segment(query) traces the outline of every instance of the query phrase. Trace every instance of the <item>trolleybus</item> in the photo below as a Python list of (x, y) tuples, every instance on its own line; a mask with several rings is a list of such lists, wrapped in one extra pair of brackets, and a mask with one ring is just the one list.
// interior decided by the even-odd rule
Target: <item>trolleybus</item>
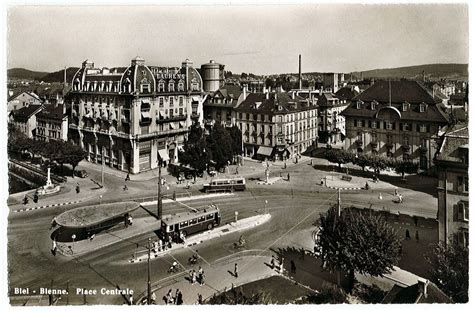
[(203, 184), (203, 191), (207, 193), (209, 192), (236, 191), (244, 191), (246, 188), (245, 178), (241, 177), (235, 177), (233, 178), (227, 178), (213, 179), (208, 183)]

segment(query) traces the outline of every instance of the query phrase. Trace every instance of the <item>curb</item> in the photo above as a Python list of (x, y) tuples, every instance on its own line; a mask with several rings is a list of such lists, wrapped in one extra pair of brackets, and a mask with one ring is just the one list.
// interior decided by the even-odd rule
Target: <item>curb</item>
[(78, 201), (73, 201), (69, 202), (52, 204), (48, 205), (34, 207), (23, 209), (13, 210), (12, 212), (16, 213), (30, 211), (46, 208), (55, 207), (61, 206), (74, 204), (79, 203), (82, 201), (80, 200), (76, 200)]
[(341, 187), (327, 186), (327, 188), (335, 189), (336, 190), (340, 189), (341, 190), (363, 190), (363, 188), (361, 187)]

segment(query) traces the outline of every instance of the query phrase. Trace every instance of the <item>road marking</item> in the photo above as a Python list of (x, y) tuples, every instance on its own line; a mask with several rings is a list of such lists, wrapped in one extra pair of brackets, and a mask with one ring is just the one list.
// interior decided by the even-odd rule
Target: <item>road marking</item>
[(62, 206), (74, 204), (82, 202), (80, 201), (82, 200), (79, 200), (75, 201), (61, 203), (57, 203), (48, 205), (32, 207), (24, 209), (13, 210), (12, 212), (16, 213), (23, 212), (31, 211), (39, 209)]

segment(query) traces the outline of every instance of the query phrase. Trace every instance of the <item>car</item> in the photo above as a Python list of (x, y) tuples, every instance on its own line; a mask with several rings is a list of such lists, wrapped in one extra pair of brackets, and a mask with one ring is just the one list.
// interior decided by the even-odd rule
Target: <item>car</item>
[(81, 178), (85, 178), (88, 177), (88, 174), (86, 170), (75, 170), (74, 175)]

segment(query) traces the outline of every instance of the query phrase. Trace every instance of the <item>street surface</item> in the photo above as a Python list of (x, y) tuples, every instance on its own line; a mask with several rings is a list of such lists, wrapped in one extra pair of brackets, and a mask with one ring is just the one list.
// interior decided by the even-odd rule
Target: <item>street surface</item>
[[(87, 254), (75, 256), (53, 256), (51, 252), (50, 223), (53, 218), (65, 211), (80, 206), (142, 198), (157, 197), (157, 178), (154, 171), (126, 183), (129, 190), (123, 191), (125, 174), (106, 168), (104, 188), (99, 189), (88, 179), (70, 179), (61, 193), (55, 197), (41, 199), (37, 206), (58, 202), (81, 201), (74, 204), (10, 213), (8, 229), (8, 263), (10, 291), (16, 288), (29, 288), (29, 295), (14, 297), (13, 304), (34, 304), (40, 288), (57, 289), (69, 289), (69, 295), (63, 297), (56, 303), (61, 305), (104, 304), (128, 304), (128, 295), (90, 295), (76, 294), (76, 288), (133, 290), (135, 298), (147, 290), (147, 262), (128, 264), (131, 254), (137, 251), (144, 251), (149, 237), (156, 238), (156, 232), (148, 231), (105, 247), (93, 250)], [(316, 169), (309, 165), (310, 158), (303, 158), (296, 164), (290, 164), (285, 170), (279, 162), (270, 167), (271, 176), (278, 176), (282, 171), (282, 179), (271, 185), (257, 185), (257, 178), (264, 178), (264, 168), (261, 163), (246, 161), (244, 166), (239, 169), (239, 174), (247, 178), (247, 190), (233, 195), (213, 198), (211, 203), (208, 199), (189, 200), (183, 203), (173, 202), (163, 204), (163, 215), (187, 211), (187, 206), (202, 207), (212, 203), (217, 204), (222, 212), (222, 224), (233, 222), (236, 210), (240, 219), (269, 212), (272, 216), (268, 222), (243, 232), (247, 243), (244, 249), (235, 249), (232, 244), (239, 239), (240, 233), (231, 233), (188, 248), (178, 249), (151, 262), (151, 283), (157, 286), (163, 282), (169, 285), (183, 280), (183, 274), (169, 275), (167, 271), (173, 261), (178, 260), (184, 271), (198, 268), (186, 266), (188, 258), (198, 251), (204, 270), (223, 260), (235, 260), (245, 254), (270, 257), (275, 250), (291, 247), (313, 250), (312, 232), (316, 229), (314, 222), (337, 200), (337, 190), (322, 186), (319, 181), (330, 173), (319, 168), (329, 165), (324, 159), (312, 159)], [(411, 272), (426, 276), (427, 269), (423, 256), (438, 239), (437, 221), (421, 218), (427, 215), (436, 215), (437, 201), (433, 195), (436, 188), (436, 181), (432, 178), (415, 176), (416, 180), (402, 185), (381, 181), (377, 189), (341, 191), (342, 206), (391, 211), (393, 215), (388, 219), (403, 238), (408, 227), (411, 232), (412, 240), (403, 242), (403, 256), (399, 266)], [(183, 184), (178, 185), (173, 177), (167, 176), (167, 186), (161, 188), (166, 196), (174, 192), (180, 195), (198, 194), (204, 179), (198, 179), (188, 191)], [(131, 215), (148, 223), (157, 221), (152, 215), (157, 210), (140, 208)], [(415, 241), (415, 229), (411, 216), (396, 217), (397, 210), (404, 214), (421, 216), (418, 226), (420, 241)], [(93, 180), (100, 180), (100, 167), (85, 162), (84, 166)], [(9, 198), (9, 207), (11, 211), (23, 209), (21, 194)], [(405, 202), (401, 205), (393, 202), (393, 190), (396, 186), (404, 194)], [(222, 280), (221, 285), (230, 287), (234, 280), (230, 277)], [(77, 195), (73, 189), (78, 181), (81, 185), (81, 192)], [(383, 193), (383, 200), (379, 199), (379, 193)], [(236, 171), (233, 165), (228, 172)], [(390, 181), (400, 179), (389, 177)], [(245, 268), (239, 272), (245, 275)], [(188, 304), (193, 299), (187, 298)], [(290, 173), (290, 181), (286, 180)]]

